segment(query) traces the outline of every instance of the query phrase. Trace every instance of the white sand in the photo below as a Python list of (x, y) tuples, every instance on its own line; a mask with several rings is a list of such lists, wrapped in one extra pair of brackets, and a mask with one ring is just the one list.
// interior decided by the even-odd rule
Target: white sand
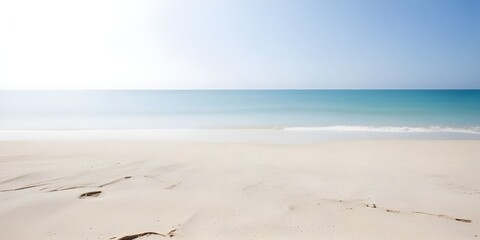
[[(385, 141), (335, 141), (306, 145), (218, 144), (210, 143), (101, 142), (73, 141), (67, 143), (41, 142), (0, 142), (0, 239), (111, 239), (144, 232), (156, 232), (165, 234), (175, 229), (173, 238), (184, 239), (480, 239), (480, 141)], [(93, 191), (103, 191), (99, 196), (79, 199), (79, 195)], [(150, 235), (141, 239), (165, 239), (159, 235)]]

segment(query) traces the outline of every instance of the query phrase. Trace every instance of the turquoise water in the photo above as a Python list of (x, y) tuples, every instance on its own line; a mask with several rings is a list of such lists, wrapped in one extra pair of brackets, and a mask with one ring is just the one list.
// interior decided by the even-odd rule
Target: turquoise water
[(129, 90), (127, 91), (0, 91), (0, 129), (146, 129), (237, 128), (270, 128), (292, 130), (372, 131), (444, 131), (480, 133), (480, 90), (294, 90), (165, 90), (153, 90), (149, 91)]

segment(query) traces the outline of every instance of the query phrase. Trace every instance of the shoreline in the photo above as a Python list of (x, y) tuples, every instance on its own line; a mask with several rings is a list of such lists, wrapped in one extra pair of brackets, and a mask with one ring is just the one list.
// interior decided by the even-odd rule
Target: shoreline
[(332, 131), (308, 130), (302, 129), (296, 130), (274, 129), (120, 129), (112, 129), (108, 130), (0, 130), (0, 141), (128, 141), (165, 142), (174, 142), (178, 143), (187, 142), (193, 143), (197, 142), (202, 143), (236, 143), (281, 144), (310, 144), (321, 143), (326, 141), (349, 140), (480, 140), (480, 134), (456, 132), (386, 132), (364, 131)]

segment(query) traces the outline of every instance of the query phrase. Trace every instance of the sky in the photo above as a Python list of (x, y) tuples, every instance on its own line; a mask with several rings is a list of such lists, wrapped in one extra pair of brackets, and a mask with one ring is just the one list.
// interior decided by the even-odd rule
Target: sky
[(480, 0), (365, 0), (361, 1), (333, 0), (329, 1), (315, 0), (157, 0), (107, 0), (57, 1), (18, 0), (0, 2), (0, 89), (371, 89), (417, 89), (480, 88)]

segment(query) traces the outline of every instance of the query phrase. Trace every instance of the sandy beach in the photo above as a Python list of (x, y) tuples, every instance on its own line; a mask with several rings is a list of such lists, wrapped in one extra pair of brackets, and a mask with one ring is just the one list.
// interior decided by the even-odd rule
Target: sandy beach
[(130, 142), (122, 141), (4, 141), (0, 143), (0, 239), (136, 239), (162, 239), (171, 237), (178, 239), (480, 239), (480, 141), (412, 140), (392, 140), (370, 141), (350, 141), (329, 141), (313, 144), (280, 144), (182, 143), (143, 141)]
[(0, 240), (433, 240), (480, 240), (480, 0), (296, 1), (227, 1), (143, 0), (61, 1), (9, 0), (0, 2)]

